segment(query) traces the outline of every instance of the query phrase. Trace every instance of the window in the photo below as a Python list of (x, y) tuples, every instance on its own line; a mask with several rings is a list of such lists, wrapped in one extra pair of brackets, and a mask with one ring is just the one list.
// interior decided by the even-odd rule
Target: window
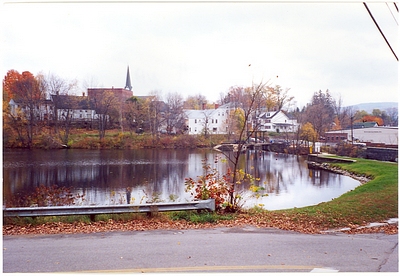
[(217, 118), (215, 121), (216, 125), (218, 122)]
[(195, 123), (197, 123), (197, 119), (195, 119)]

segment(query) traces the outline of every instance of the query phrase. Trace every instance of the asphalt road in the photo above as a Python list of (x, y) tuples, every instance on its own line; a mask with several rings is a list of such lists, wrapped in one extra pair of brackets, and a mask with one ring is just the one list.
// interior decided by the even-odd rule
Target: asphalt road
[(147, 272), (151, 273), (164, 272), (314, 272), (328, 271), (351, 272), (376, 272), (381, 271), (398, 272), (398, 235), (370, 234), (349, 235), (341, 233), (318, 235), (303, 234), (273, 229), (260, 229), (252, 227), (243, 228), (222, 228), (199, 230), (161, 230), (137, 232), (112, 232), (88, 234), (20, 236), (3, 236), (3, 272), (120, 272)]

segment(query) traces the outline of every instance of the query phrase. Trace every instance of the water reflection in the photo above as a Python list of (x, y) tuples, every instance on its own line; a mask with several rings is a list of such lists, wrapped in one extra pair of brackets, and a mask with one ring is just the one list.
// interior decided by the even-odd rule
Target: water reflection
[[(36, 150), (32, 151), (22, 150), (5, 151), (3, 155), (3, 198), (6, 203), (12, 196), (32, 193), (35, 188), (42, 184), (48, 186), (53, 185), (71, 187), (74, 193), (85, 194), (85, 201), (77, 203), (86, 205), (95, 204), (124, 204), (128, 202), (138, 204), (150, 201), (179, 202), (192, 200), (189, 193), (185, 192), (184, 180), (188, 177), (196, 178), (204, 173), (203, 165), (205, 160), (219, 171), (225, 173), (228, 166), (226, 162), (220, 162), (214, 163), (215, 157), (226, 158), (223, 154), (208, 150), (162, 150), (147, 149), (143, 150), (66, 150), (46, 151)], [(304, 158), (297, 156), (257, 151), (250, 151), (239, 161), (242, 169), (260, 179), (259, 185), (265, 188), (270, 196), (258, 199), (251, 198), (248, 192), (248, 184), (244, 184), (241, 188), (246, 198), (245, 207), (251, 207), (258, 203), (271, 210), (311, 205), (330, 200), (356, 187), (359, 183), (353, 179), (323, 171), (308, 170)]]

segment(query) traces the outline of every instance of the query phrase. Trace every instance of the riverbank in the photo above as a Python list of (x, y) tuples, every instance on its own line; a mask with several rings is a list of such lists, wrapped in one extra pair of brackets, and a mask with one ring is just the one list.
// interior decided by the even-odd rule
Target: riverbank
[[(226, 135), (219, 134), (207, 135), (207, 137), (203, 134), (195, 135), (181, 134), (173, 135), (161, 134), (153, 135), (149, 133), (143, 133), (139, 134), (134, 132), (115, 130), (108, 130), (103, 139), (99, 139), (99, 132), (95, 130), (72, 129), (69, 134), (68, 143), (66, 144), (60, 140), (59, 136), (49, 130), (45, 129), (34, 137), (31, 149), (63, 149), (67, 148), (74, 149), (141, 149), (145, 148), (174, 149), (187, 148), (191, 149), (198, 148), (211, 148), (233, 138)], [(3, 138), (3, 148), (24, 148), (17, 138), (8, 136)], [(280, 133), (269, 133), (269, 136), (275, 139), (284, 138)]]
[(372, 175), (366, 175), (362, 173), (354, 172), (342, 169), (338, 166), (335, 166), (336, 163), (352, 163), (357, 162), (355, 159), (346, 157), (341, 157), (329, 154), (312, 154), (308, 155), (308, 161), (307, 159), (308, 168), (313, 169), (326, 170), (334, 173), (339, 174), (350, 177), (358, 181), (362, 184), (366, 183), (372, 179)]
[(87, 233), (109, 231), (139, 231), (161, 229), (211, 228), (221, 226), (232, 227), (248, 225), (259, 227), (270, 227), (306, 233), (326, 233), (327, 230), (340, 229), (347, 233), (366, 233), (375, 232), (398, 233), (397, 225), (390, 224), (377, 227), (363, 227), (371, 223), (387, 221), (392, 218), (398, 218), (398, 163), (393, 163), (362, 159), (356, 159), (354, 163), (337, 163), (333, 166), (350, 173), (368, 176), (370, 180), (357, 188), (331, 201), (308, 207), (274, 211), (269, 211), (256, 207), (233, 214), (199, 214), (192, 212), (159, 213), (156, 217), (149, 218), (145, 216), (134, 215), (128, 216), (105, 216), (94, 223), (84, 218), (74, 221), (69, 218), (48, 220), (50, 218), (36, 218), (37, 222), (19, 220), (9, 221), (3, 225), (3, 235), (79, 233)]
[[(174, 149), (187, 148), (191, 149), (196, 148), (211, 148), (227, 139), (224, 135), (210, 135), (206, 137), (203, 135), (169, 135), (163, 134), (153, 135), (146, 133), (140, 134), (129, 132), (122, 132), (118, 130), (108, 130), (104, 138), (100, 140), (98, 131), (92, 130), (77, 130), (75, 129), (71, 131), (67, 144), (63, 143), (56, 134), (44, 130), (41, 134), (36, 135), (33, 140), (31, 149), (63, 149), (67, 148), (74, 149), (141, 149), (145, 148)], [(3, 141), (4, 148), (23, 148), (16, 137), (12, 138), (9, 137)]]

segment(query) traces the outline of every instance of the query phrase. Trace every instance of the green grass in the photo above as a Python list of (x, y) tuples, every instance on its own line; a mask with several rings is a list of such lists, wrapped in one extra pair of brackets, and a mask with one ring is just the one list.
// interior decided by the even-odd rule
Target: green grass
[(90, 218), (89, 216), (81, 215), (76, 215), (74, 216), (55, 216), (31, 217), (7, 217), (3, 219), (3, 224), (6, 225), (10, 224), (13, 225), (17, 225), (22, 226), (27, 225), (31, 225), (35, 226), (44, 224), (49, 223), (56, 223), (60, 222), (65, 223), (70, 223), (79, 222), (90, 223)]
[(234, 218), (234, 214), (228, 214), (222, 215), (214, 212), (210, 212), (204, 211), (205, 212), (189, 211), (177, 211), (175, 212), (171, 212), (169, 213), (169, 217), (173, 220), (184, 220), (193, 223), (197, 224), (200, 223), (215, 223), (221, 220), (230, 220)]
[(375, 222), (398, 217), (398, 164), (364, 159), (354, 159), (358, 162), (350, 163), (339, 163), (333, 164), (336, 166), (359, 175), (371, 176), (372, 180), (341, 196), (331, 201), (314, 206), (278, 211), (275, 213), (280, 213), (284, 212), (289, 215), (301, 217), (301, 219), (312, 220), (328, 227), (335, 227), (356, 224), (360, 225), (366, 223)]

